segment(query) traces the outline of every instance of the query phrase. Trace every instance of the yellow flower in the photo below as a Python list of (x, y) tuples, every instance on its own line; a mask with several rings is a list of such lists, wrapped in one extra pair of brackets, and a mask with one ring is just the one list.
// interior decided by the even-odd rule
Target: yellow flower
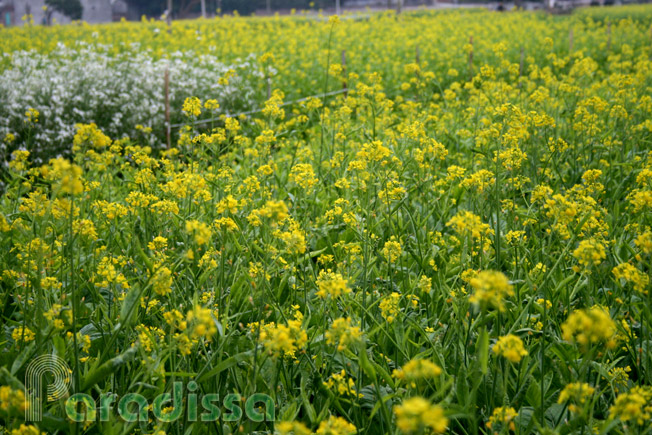
[(397, 262), (402, 253), (402, 248), (400, 242), (396, 241), (395, 237), (390, 238), (392, 239), (385, 243), (383, 248), (381, 252), (384, 257), (391, 263)]
[(293, 255), (303, 254), (306, 250), (306, 246), (305, 233), (301, 229), (296, 221), (289, 219), (290, 223), (289, 231), (282, 231), (276, 230), (273, 234), (285, 243), (286, 251), (287, 252)]
[[(296, 352), (304, 348), (309, 340), (306, 332), (302, 327), (302, 323), (303, 315), (297, 311), (294, 319), (287, 321), (287, 325), (276, 325), (273, 323), (261, 325), (259, 338), (261, 342), (270, 355), (277, 357), (283, 356), (292, 359), (296, 359)], [(252, 332), (256, 331), (255, 326), (252, 326)]]
[(310, 164), (306, 163), (302, 163), (294, 166), (292, 168), (289, 175), (289, 180), (294, 183), (301, 187), (307, 191), (310, 192), (315, 184), (319, 181), (316, 177), (313, 168)]
[(364, 396), (361, 394), (357, 394), (355, 387), (355, 383), (352, 377), (346, 377), (346, 372), (344, 369), (339, 373), (335, 373), (331, 375), (327, 382), (323, 382), (324, 385), (335, 393), (341, 396), (362, 397)]
[(570, 401), (569, 408), (572, 412), (580, 412), (586, 402), (593, 394), (595, 389), (587, 383), (577, 382), (567, 384), (559, 395), (558, 402), (561, 405)]
[(523, 357), (528, 355), (528, 351), (524, 347), (522, 340), (517, 336), (510, 334), (508, 335), (499, 337), (493, 348), (493, 352), (504, 357), (514, 363), (518, 363)]
[(312, 433), (304, 424), (300, 422), (291, 421), (282, 421), (275, 424), (278, 435), (311, 435)]
[(147, 244), (148, 248), (153, 251), (160, 251), (166, 248), (167, 246), (168, 239), (164, 237), (160, 236), (156, 236), (152, 241)]
[(334, 320), (329, 329), (325, 334), (327, 344), (333, 344), (337, 345), (337, 350), (342, 351), (361, 341), (362, 333), (359, 327), (351, 325), (351, 320), (348, 318), (339, 318)]
[(191, 116), (198, 117), (201, 113), (201, 102), (199, 98), (195, 97), (189, 97), (185, 99), (183, 105), (182, 110), (187, 116)]
[(425, 430), (429, 429), (436, 433), (442, 433), (446, 431), (448, 424), (448, 420), (445, 416), (443, 408), (438, 405), (430, 403), (427, 399), (420, 397), (413, 397), (403, 401), (402, 404), (394, 407), (394, 412), (397, 418), (397, 425), (400, 430), (406, 433), (421, 433)]
[(429, 293), (432, 287), (432, 279), (424, 275), (422, 275), (419, 280), (417, 284), (417, 288), (423, 293)]
[(333, 272), (329, 269), (325, 270), (327, 271), (321, 270), (317, 279), (316, 284), (319, 290), (315, 294), (323, 299), (330, 297), (334, 299), (339, 297), (341, 295), (350, 293), (352, 291), (348, 286), (348, 282), (341, 274)]
[(216, 206), (216, 211), (221, 214), (227, 211), (232, 214), (237, 213), (240, 202), (231, 195), (229, 194), (224, 198), (219, 201)]
[(639, 234), (635, 240), (635, 243), (638, 248), (642, 250), (643, 253), (648, 254), (652, 253), (652, 231), (646, 231), (645, 233)]
[(518, 414), (514, 408), (510, 407), (500, 407), (494, 409), (490, 418), (486, 425), (490, 429), (494, 428), (494, 432), (499, 432), (495, 430), (496, 424), (507, 425), (511, 431), (516, 431), (515, 425), (513, 421)]
[(74, 220), (72, 224), (73, 228), (73, 234), (80, 235), (92, 241), (97, 240), (98, 237), (96, 229), (93, 221), (86, 219), (80, 220)]
[(352, 424), (348, 422), (344, 419), (340, 417), (331, 416), (326, 420), (321, 422), (316, 432), (317, 435), (353, 435), (357, 433), (357, 428)]
[(525, 235), (525, 231), (509, 231), (509, 232), (505, 234), (505, 238), (508, 244), (513, 245), (517, 245), (520, 243), (524, 242), (528, 239)]
[(187, 321), (184, 320), (182, 313), (175, 309), (171, 309), (173, 310), (163, 313), (163, 317), (166, 323), (173, 328), (178, 329), (184, 331), (187, 327)]
[[(281, 108), (283, 101), (284, 95), (282, 91), (275, 89), (272, 93), (271, 98), (265, 102), (262, 111), (263, 115), (272, 119), (276, 119), (283, 120), (285, 117), (285, 111)], [(273, 56), (269, 53), (265, 53), (261, 58), (261, 63), (266, 63), (266, 61), (271, 59), (271, 63), (274, 61)], [(265, 130), (263, 133), (264, 136), (269, 136), (269, 134), (265, 134)], [(273, 132), (268, 130), (269, 133), (273, 134)]]
[(76, 133), (73, 139), (73, 152), (78, 152), (83, 149), (92, 149), (101, 150), (111, 146), (111, 139), (100, 130), (94, 122), (90, 124), (76, 124)]
[(494, 184), (495, 180), (494, 173), (485, 169), (481, 169), (465, 178), (460, 182), (460, 185), (467, 188), (474, 188), (480, 193), (484, 192), (490, 186)]
[(0, 386), (0, 410), (2, 413), (10, 415), (15, 414), (19, 415), (24, 414), (27, 402), (26, 403), (24, 392), (20, 390), (15, 390), (8, 386)]
[(580, 241), (578, 248), (574, 249), (573, 255), (578, 261), (582, 265), (586, 267), (596, 266), (606, 259), (606, 254), (604, 245), (595, 239), (591, 239), (587, 240)]
[(30, 107), (25, 113), (28, 122), (33, 123), (38, 123), (39, 111), (35, 109)]
[(605, 345), (607, 349), (615, 347), (617, 340), (616, 336), (617, 332), (616, 324), (611, 318), (608, 311), (604, 308), (600, 306), (593, 306), (587, 310), (583, 309), (573, 311), (562, 325), (562, 336), (564, 340), (578, 344), (583, 351), (587, 351), (591, 346), (600, 344)]
[(12, 435), (40, 435), (42, 432), (35, 426), (34, 426), (22, 424), (17, 429), (13, 429), (10, 433)]
[(53, 182), (55, 185), (55, 189), (59, 189), (61, 192), (76, 195), (81, 194), (84, 190), (82, 179), (82, 170), (79, 166), (72, 164), (67, 160), (63, 158), (58, 158), (54, 159), (50, 159), (49, 166), (43, 166), (40, 171), (46, 180)]
[(430, 361), (425, 359), (412, 359), (401, 368), (394, 370), (392, 376), (399, 380), (407, 382), (415, 389), (417, 382), (434, 378), (438, 376), (442, 373), (442, 369), (437, 365)]
[(8, 144), (10, 144), (14, 142), (16, 140), (16, 136), (12, 133), (7, 133), (4, 138), (3, 141)]
[(21, 172), (26, 170), (29, 166), (27, 160), (30, 154), (28, 150), (16, 150), (11, 153), (12, 158), (9, 164), (9, 168), (17, 172)]
[(145, 351), (150, 352), (157, 348), (160, 342), (165, 336), (164, 331), (157, 327), (153, 326), (148, 326), (141, 324), (135, 328), (138, 333), (138, 343)]
[(486, 238), (494, 234), (494, 231), (490, 228), (488, 224), (483, 223), (480, 217), (469, 211), (460, 211), (457, 215), (450, 219), (446, 225), (453, 228), (456, 233), (462, 236), (471, 236), (472, 239)]
[(504, 298), (513, 295), (513, 289), (508, 279), (503, 273), (495, 271), (482, 271), (472, 278), (469, 282), (474, 291), (469, 300), (473, 303), (479, 304), (482, 308), (495, 308), (500, 311), (504, 311)]
[(17, 342), (24, 342), (26, 343), (35, 340), (35, 333), (27, 327), (20, 326), (15, 328), (12, 332), (12, 339)]
[(650, 280), (649, 276), (632, 265), (628, 263), (622, 263), (612, 269), (612, 272), (616, 278), (632, 284), (632, 286), (635, 290), (644, 294), (648, 294), (646, 288), (649, 284)]
[(97, 267), (96, 272), (95, 285), (98, 287), (109, 287), (110, 284), (115, 283), (120, 285), (125, 289), (130, 287), (127, 280), (123, 274), (118, 272), (115, 265), (118, 265), (119, 261), (118, 259), (105, 256), (100, 261)]
[(391, 323), (395, 320), (397, 315), (399, 314), (400, 308), (399, 309), (400, 294), (396, 292), (392, 292), (390, 295), (382, 299), (379, 305), (381, 312), (382, 317), (389, 323)]
[(633, 388), (628, 392), (618, 396), (613, 406), (609, 410), (611, 418), (617, 418), (624, 422), (632, 421), (639, 425), (643, 425), (647, 423), (648, 427), (652, 418), (652, 387), (648, 386), (638, 386)]
[(122, 204), (114, 203), (110, 203), (106, 201), (102, 200), (98, 200), (93, 203), (93, 207), (97, 209), (108, 219), (113, 220), (119, 217), (123, 217), (127, 215), (130, 210)]
[(172, 271), (168, 268), (163, 266), (157, 269), (152, 279), (152, 284), (154, 292), (159, 295), (164, 296), (170, 293), (173, 280)]
[(213, 225), (216, 229), (220, 230), (224, 229), (228, 231), (234, 231), (238, 229), (238, 227), (234, 220), (228, 217), (222, 217), (224, 218), (219, 218), (214, 221)]
[[(204, 103), (204, 107), (209, 110), (215, 110), (219, 109), (220, 106), (216, 99), (209, 99)], [(199, 114), (195, 115), (196, 116)]]
[(215, 313), (213, 310), (197, 305), (193, 307), (193, 309), (188, 311), (186, 317), (186, 325), (180, 323), (180, 326), (188, 326), (190, 333), (190, 337), (194, 339), (204, 338), (208, 341), (211, 341), (213, 336), (217, 335), (218, 330), (214, 319)]
[(196, 243), (201, 246), (209, 242), (212, 234), (210, 228), (210, 226), (202, 222), (195, 220), (189, 220), (191, 221), (186, 221), (185, 226), (186, 232), (193, 236)]

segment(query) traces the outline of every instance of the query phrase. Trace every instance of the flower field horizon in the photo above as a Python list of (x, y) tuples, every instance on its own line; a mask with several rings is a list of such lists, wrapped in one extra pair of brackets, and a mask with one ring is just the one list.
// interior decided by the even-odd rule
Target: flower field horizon
[(421, 11), (333, 17), (227, 17), (174, 22), (169, 30), (161, 21), (0, 29), (0, 158), (0, 288), (2, 328), (0, 362), (0, 426), (6, 434), (70, 433), (219, 434), (242, 433), (315, 434), (652, 434), (652, 6), (579, 9), (570, 15), (472, 10)]

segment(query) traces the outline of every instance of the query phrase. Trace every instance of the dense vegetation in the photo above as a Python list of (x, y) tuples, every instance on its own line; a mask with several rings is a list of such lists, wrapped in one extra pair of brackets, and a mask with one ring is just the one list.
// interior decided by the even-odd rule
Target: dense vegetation
[[(90, 47), (110, 59), (146, 55), (154, 62), (181, 51), (183, 59), (211, 55), (227, 66), (254, 54), (253, 74), (217, 73), (215, 94), (177, 95), (176, 115), (185, 121), (166, 150), (165, 135), (144, 120), (133, 135), (129, 127), (106, 136), (107, 126), (76, 117), (65, 157), (34, 161), (33, 154), (53, 145), (34, 137), (56, 115), (30, 105), (0, 127), (9, 155), (5, 191), (0, 200), (0, 293), (3, 329), (0, 341), (0, 420), (10, 433), (207, 433), (260, 432), (342, 434), (365, 433), (652, 433), (652, 303), (650, 276), (652, 265), (652, 116), (651, 7), (584, 10), (569, 16), (459, 11), (314, 20), (305, 17), (216, 19), (174, 23), (171, 34), (158, 22), (0, 30), (5, 75), (21, 50), (63, 62), (76, 56), (57, 47), (62, 41), (72, 51)], [(66, 361), (71, 371), (70, 393), (84, 393), (98, 401), (106, 393), (143, 395), (150, 406), (160, 393), (172, 393), (176, 381), (183, 382), (183, 413), (170, 421), (151, 414), (140, 424), (126, 421), (114, 406), (107, 417), (74, 424), (65, 414), (66, 396), (43, 403), (44, 420), (25, 423), (25, 370), (37, 355), (55, 355)], [(233, 420), (225, 407), (221, 419), (204, 423), (189, 413), (191, 391), (206, 394), (270, 395), (275, 404), (275, 421)], [(231, 101), (218, 91), (236, 77), (249, 94), (253, 114), (226, 118)], [(285, 104), (296, 98), (344, 88), (349, 92)]]

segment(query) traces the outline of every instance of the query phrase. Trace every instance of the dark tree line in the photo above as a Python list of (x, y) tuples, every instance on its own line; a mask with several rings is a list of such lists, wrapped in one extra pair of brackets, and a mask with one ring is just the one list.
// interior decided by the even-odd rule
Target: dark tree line
[(82, 18), (83, 12), (83, 7), (80, 0), (45, 0), (45, 4), (46, 4), (48, 8), (46, 14), (46, 19), (49, 24), (51, 21), (51, 17), (53, 12), (58, 12), (68, 17), (72, 20), (78, 20)]
[[(237, 10), (240, 15), (247, 15), (259, 10), (266, 10), (268, 3), (272, 10), (285, 9), (295, 9), (299, 10), (308, 9), (314, 9), (334, 7), (336, 0), (205, 0), (208, 15), (215, 15), (217, 10), (220, 9), (222, 13), (231, 13)], [(167, 8), (167, 0), (127, 0), (129, 6), (137, 11), (138, 15), (155, 16), (159, 16), (163, 14)], [(182, 18), (199, 14), (201, 10), (201, 0), (173, 0), (173, 5), (172, 12), (174, 17)]]

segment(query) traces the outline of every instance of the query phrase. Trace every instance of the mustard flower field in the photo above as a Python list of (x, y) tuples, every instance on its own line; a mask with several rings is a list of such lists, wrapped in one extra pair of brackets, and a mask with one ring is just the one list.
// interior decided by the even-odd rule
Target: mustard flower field
[[(170, 29), (161, 21), (0, 29), (0, 155), (5, 163), (0, 171), (0, 433), (12, 434), (368, 434), (652, 434), (652, 6), (580, 9), (569, 15), (458, 10), (332, 16), (229, 17), (174, 22)], [(65, 368), (56, 390), (56, 370), (43, 371), (40, 388), (31, 383), (34, 364), (45, 356)]]

